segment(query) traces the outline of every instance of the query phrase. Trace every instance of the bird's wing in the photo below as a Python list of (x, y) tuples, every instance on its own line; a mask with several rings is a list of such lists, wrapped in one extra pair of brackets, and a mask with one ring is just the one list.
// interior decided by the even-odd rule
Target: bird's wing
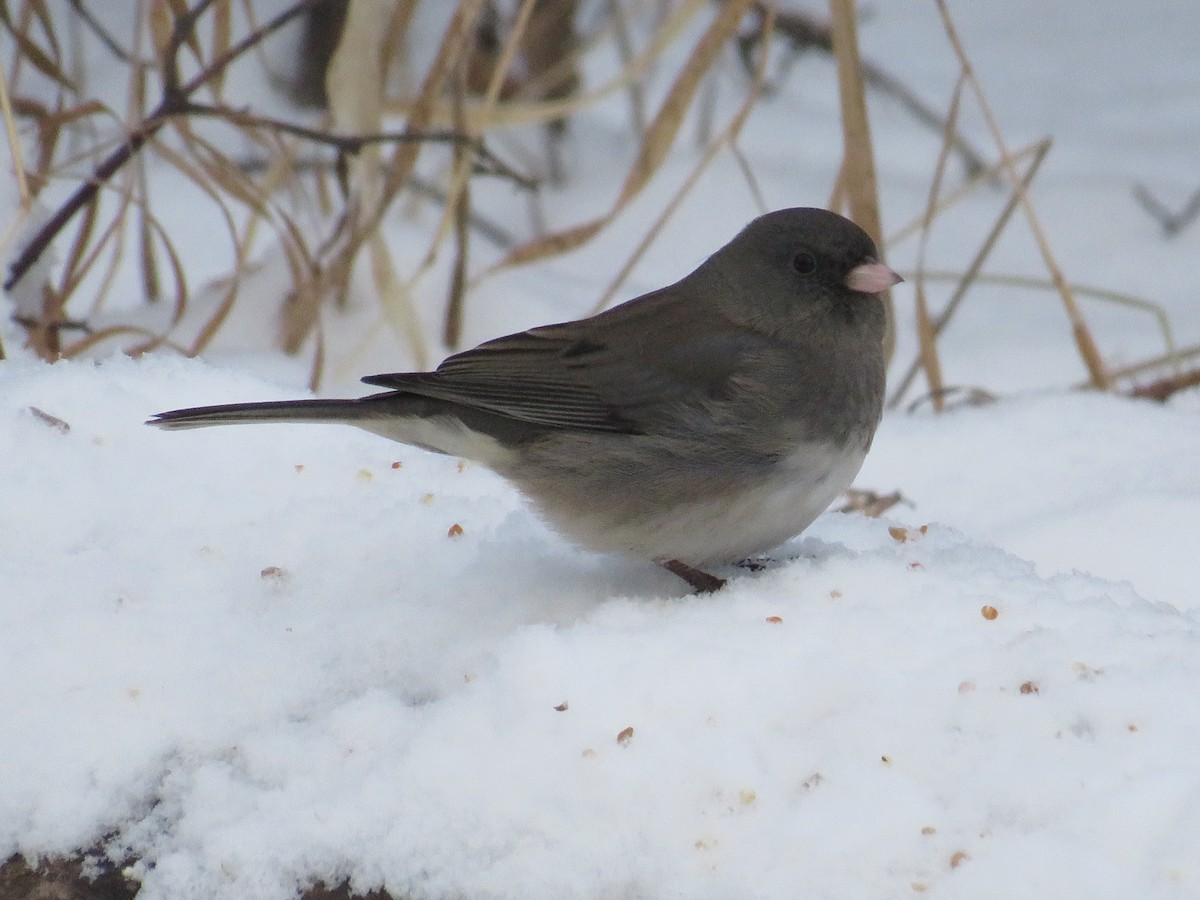
[(743, 362), (763, 340), (734, 327), (705, 306), (692, 302), (679, 284), (586, 320), (546, 326), (492, 340), (473, 349), (447, 358), (434, 372), (377, 375), (362, 379), (365, 383), (439, 399), (544, 426), (601, 431), (641, 432), (658, 407), (706, 395), (719, 396)]

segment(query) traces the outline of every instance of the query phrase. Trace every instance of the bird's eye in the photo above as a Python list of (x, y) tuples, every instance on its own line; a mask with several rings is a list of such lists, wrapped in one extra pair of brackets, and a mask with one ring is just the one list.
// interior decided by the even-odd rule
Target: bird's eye
[(792, 267), (799, 275), (809, 275), (815, 272), (817, 266), (815, 258), (811, 253), (805, 252), (799, 252), (792, 258)]

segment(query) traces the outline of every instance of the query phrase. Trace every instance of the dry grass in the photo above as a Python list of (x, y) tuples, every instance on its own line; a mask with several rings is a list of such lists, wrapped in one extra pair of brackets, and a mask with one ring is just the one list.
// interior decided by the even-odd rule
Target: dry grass
[[(865, 75), (858, 47), (856, 9), (854, 0), (829, 0), (833, 51), (836, 58), (842, 118), (843, 156), (835, 194), (844, 204), (849, 216), (869, 234), (883, 252), (884, 246), (873, 147), (867, 113)], [(886, 297), (888, 325), (885, 340), (886, 357), (890, 362), (895, 346), (895, 314), (889, 291)], [(835, 209), (842, 204), (830, 204)]]
[[(114, 346), (133, 354), (165, 346), (197, 355), (225, 328), (265, 247), (285, 260), (290, 282), (277, 304), (277, 332), (266, 337), (287, 353), (311, 352), (313, 385), (324, 368), (323, 311), (345, 304), (352, 288), (373, 293), (381, 321), (406, 343), (419, 366), (434, 358), (417, 325), (414, 296), (429, 293), (431, 273), (448, 271), (441, 338), (448, 348), (458, 345), (471, 291), (492, 274), (576, 249), (607, 229), (644, 190), (682, 140), (683, 123), (700, 105), (722, 59), (742, 59), (754, 76), (737, 111), (722, 124), (700, 109), (701, 153), (595, 305), (605, 307), (703, 172), (726, 152), (743, 168), (749, 190), (760, 197), (751, 167), (737, 145), (741, 129), (763, 94), (769, 56), (786, 58), (807, 47), (835, 54), (842, 111), (843, 159), (829, 205), (845, 210), (885, 247), (915, 238), (918, 354), (895, 384), (890, 401), (898, 405), (920, 372), (936, 408), (947, 391), (938, 348), (948, 325), (977, 284), (1000, 234), (1020, 224), (1035, 238), (1046, 275), (1035, 284), (1058, 295), (1091, 387), (1106, 388), (1170, 365), (1177, 383), (1189, 384), (1164, 315), (1152, 303), (1073, 286), (1061, 271), (1028, 192), (1050, 142), (1010, 151), (943, 1), (935, 0), (962, 73), (945, 117), (931, 110), (881, 67), (859, 58), (854, 3), (830, 0), (828, 23), (757, 0), (685, 0), (663, 7), (634, 0), (608, 0), (582, 33), (574, 0), (513, 2), (509, 19), (498, 18), (488, 0), (459, 0), (425, 71), (396, 74), (420, 0), (352, 2), (325, 82), (331, 108), (323, 125), (309, 127), (256, 114), (223, 97), (228, 68), (252, 63), (263, 42), (320, 0), (296, 0), (269, 20), (256, 18), (255, 0), (146, 0), (146, 16), (130, 35), (109, 35), (90, 22), (104, 53), (128, 72), (125, 108), (90, 94), (71, 74), (82, 70), (60, 33), (66, 14), (41, 0), (20, 0), (0, 8), (17, 52), (0, 78), (0, 108), (17, 171), (21, 203), (17, 219), (0, 225), (0, 248), (12, 261), (7, 276), (28, 344), (49, 360)], [(503, 177), (530, 193), (537, 220), (536, 168), (566, 179), (556, 145), (571, 119), (620, 91), (627, 97), (635, 158), (617, 182), (605, 213), (506, 248), (496, 263), (476, 262), (473, 241), (507, 238), (473, 208), (478, 177)], [(883, 238), (867, 105), (869, 90), (888, 90), (924, 122), (940, 124), (943, 138), (923, 216)], [(219, 214), (234, 264), (219, 282), (192, 284), (171, 226), (161, 221), (146, 174), (150, 155), (195, 185)], [(993, 226), (937, 310), (927, 285), (950, 276), (926, 271), (925, 257), (939, 215), (974, 191), (1005, 182), (1008, 194)], [(1099, 352), (1079, 299), (1100, 298), (1142, 307), (1158, 317), (1164, 336), (1164, 355), (1112, 372)], [(440, 215), (416, 266), (400, 264), (378, 226), (396, 208), (431, 202)], [(158, 331), (129, 322), (97, 327), (117, 272), (135, 265), (145, 301), (171, 310)], [(513, 128), (545, 128), (547, 159), (523, 158), (520, 172), (491, 153), (495, 134)], [(965, 143), (957, 127), (961, 107), (973, 102), (990, 128), (996, 159), (990, 163)], [(610, 46), (623, 65), (607, 82), (584, 89), (579, 73), (582, 58)], [(194, 309), (198, 290), (217, 297), (184, 345), (171, 330)], [(966, 154), (973, 177), (964, 185), (949, 185), (948, 159)], [(238, 137), (217, 145), (197, 125), (199, 120), (218, 120)], [(68, 199), (41, 210), (48, 186), (76, 183)], [(656, 109), (648, 108), (646, 84), (653, 78), (669, 84)], [(439, 180), (421, 179), (431, 148), (438, 148)], [(253, 147), (261, 165), (225, 149)]]
[[(889, 406), (899, 406), (918, 372), (924, 372), (928, 397), (936, 411), (942, 409), (949, 390), (944, 382), (937, 344), (974, 284), (987, 283), (1054, 292), (1060, 299), (1080, 357), (1089, 376), (1084, 388), (1113, 390), (1119, 380), (1169, 365), (1173, 374), (1154, 383), (1155, 387), (1126, 387), (1128, 394), (1159, 397), (1165, 391), (1182, 390), (1196, 383), (1195, 373), (1182, 370), (1183, 362), (1195, 354), (1176, 351), (1168, 317), (1160, 307), (1149, 301), (1105, 289), (1071, 283), (1058, 266), (1048, 237), (1040, 222), (1028, 191), (1051, 145), (1049, 137), (1015, 152), (1010, 151), (999, 124), (988, 103), (944, 0), (936, 0), (947, 38), (960, 64), (960, 74), (944, 124), (942, 147), (936, 163), (924, 216), (893, 233), (887, 243), (892, 246), (917, 234), (919, 241), (916, 271), (909, 274), (915, 288), (918, 355), (892, 387)], [(994, 184), (997, 173), (1008, 183), (1008, 197), (970, 262), (959, 272), (932, 272), (925, 269), (925, 251), (936, 217), (980, 187)], [(1162, 333), (1165, 353), (1161, 356), (1114, 372), (1104, 360), (1077, 298), (1085, 297), (1132, 307), (1153, 315)], [(997, 160), (954, 191), (943, 193), (944, 177), (950, 151), (959, 142), (956, 125), (964, 93), (969, 91), (983, 116), (995, 145)], [(1013, 213), (1020, 209), (1026, 226), (1036, 243), (1047, 275), (1043, 278), (982, 274), (983, 267), (1002, 233), (1011, 226)], [(932, 280), (953, 282), (954, 289), (938, 314), (931, 312), (924, 285)]]
[(504, 268), (527, 264), (572, 250), (587, 242), (611, 223), (644, 188), (656, 173), (675, 142), (685, 114), (691, 106), (701, 82), (714, 65), (717, 54), (731, 41), (752, 0), (726, 0), (679, 70), (658, 111), (648, 125), (640, 143), (638, 152), (610, 209), (599, 217), (541, 237), (518, 246), (485, 272), (484, 276)]

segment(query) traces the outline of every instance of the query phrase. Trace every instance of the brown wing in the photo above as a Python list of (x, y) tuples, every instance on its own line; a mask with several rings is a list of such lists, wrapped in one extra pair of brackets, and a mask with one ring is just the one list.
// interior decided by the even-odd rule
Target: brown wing
[(448, 358), (434, 372), (385, 374), (363, 378), (366, 383), (444, 400), (537, 424), (562, 428), (639, 433), (660, 406), (721, 392), (747, 355), (766, 341), (747, 332), (735, 329), (707, 307), (694, 303), (682, 285), (675, 285), (585, 320), (541, 327), (493, 340)]

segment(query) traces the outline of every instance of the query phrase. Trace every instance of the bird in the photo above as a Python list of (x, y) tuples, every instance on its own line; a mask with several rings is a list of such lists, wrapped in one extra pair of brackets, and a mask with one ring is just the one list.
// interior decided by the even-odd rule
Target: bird
[(755, 558), (802, 532), (850, 485), (865, 459), (881, 417), (885, 382), (885, 292), (902, 278), (882, 261), (873, 239), (847, 218), (825, 209), (799, 206), (761, 214), (683, 279), (589, 317), (513, 333), (447, 357), (434, 371), (371, 375), (361, 381), (384, 390), (357, 398), (268, 401), (177, 409), (154, 415), (147, 423), (169, 430), (248, 423), (344, 423), (427, 450), (480, 462), (511, 482), (554, 529), (585, 549), (649, 559), (682, 578), (696, 592), (718, 591), (726, 581), (705, 569)]

